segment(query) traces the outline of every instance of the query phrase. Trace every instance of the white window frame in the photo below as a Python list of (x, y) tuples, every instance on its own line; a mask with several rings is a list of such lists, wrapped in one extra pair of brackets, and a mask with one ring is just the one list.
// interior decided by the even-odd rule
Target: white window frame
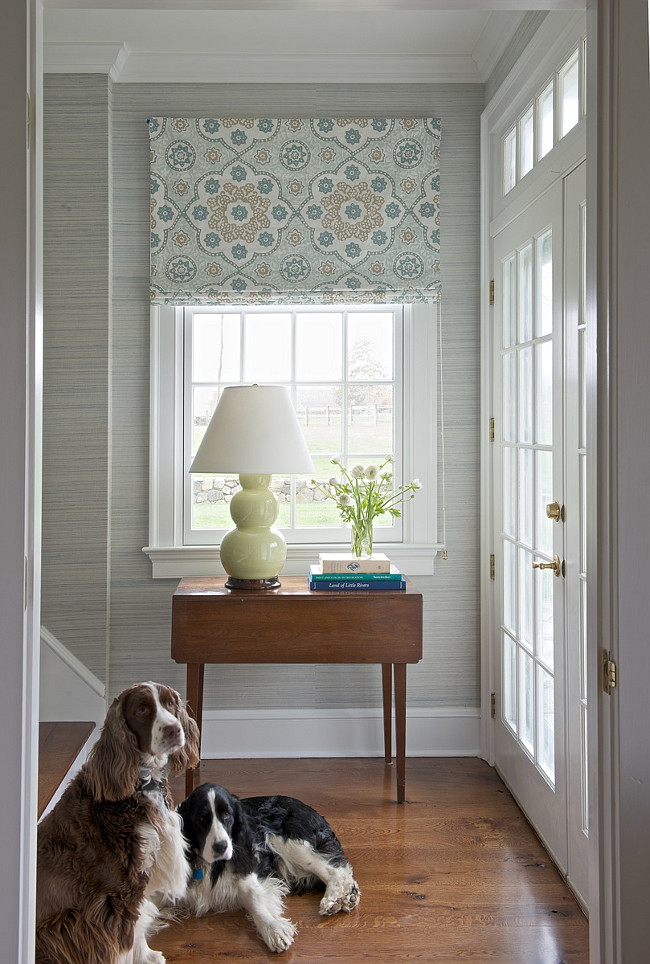
[[(183, 308), (155, 304), (151, 309), (150, 350), (150, 435), (149, 544), (142, 550), (151, 558), (153, 578), (222, 575), (218, 545), (185, 545), (183, 530), (183, 480), (184, 436), (183, 429), (184, 339)], [(404, 504), (401, 541), (381, 543), (381, 530), (376, 530), (375, 549), (387, 551), (393, 561), (408, 575), (431, 574), (436, 553), (441, 547), (437, 542), (437, 347), (439, 308), (437, 304), (404, 305), (402, 356), (403, 360), (402, 423), (402, 472), (405, 479), (419, 478), (424, 486), (416, 498)], [(287, 557), (283, 570), (287, 574), (304, 574), (323, 546), (321, 542), (289, 543)], [(328, 549), (350, 549), (347, 541), (327, 544)]]
[[(538, 187), (540, 182), (553, 176), (552, 168), (556, 161), (547, 161), (549, 153), (554, 152), (554, 158), (558, 158), (558, 146), (562, 144), (563, 153), (570, 155), (575, 152), (574, 144), (577, 139), (584, 140), (586, 121), (585, 60), (586, 56), (584, 29), (582, 25), (578, 29), (569, 31), (561, 40), (563, 54), (555, 60), (561, 64), (549, 73), (548, 69), (534, 71), (534, 86), (528, 77), (511, 101), (501, 127), (493, 132), (494, 148), (491, 159), (491, 168), (493, 172), (492, 187), (495, 214), (501, 208), (505, 209), (521, 195)], [(564, 135), (561, 130), (560, 75), (573, 56), (577, 54), (579, 113), (578, 120)], [(545, 155), (541, 155), (540, 104), (541, 95), (553, 84), (553, 143)], [(522, 121), (532, 106), (533, 112), (533, 165), (527, 172), (522, 173), (521, 160), (522, 148), (521, 139)], [(515, 139), (513, 180), (506, 185), (506, 146), (513, 134)], [(548, 65), (549, 59), (544, 55), (543, 63)], [(535, 92), (531, 98), (531, 88)]]

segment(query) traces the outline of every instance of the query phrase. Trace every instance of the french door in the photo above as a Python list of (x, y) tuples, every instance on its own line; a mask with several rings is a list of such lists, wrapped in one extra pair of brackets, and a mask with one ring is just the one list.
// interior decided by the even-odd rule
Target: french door
[(569, 854), (574, 852), (577, 870), (584, 851), (584, 875), (573, 886), (586, 903), (586, 837), (584, 779), (586, 771), (586, 695), (584, 687), (584, 609), (586, 574), (582, 549), (585, 517), (584, 393), (581, 389), (580, 345), (584, 342), (584, 313), (581, 308), (584, 259), (579, 250), (584, 241), (584, 165), (525, 208), (494, 238), (494, 396), (495, 428), (493, 449), (497, 679), (495, 698), (495, 764), (562, 871), (570, 876)]

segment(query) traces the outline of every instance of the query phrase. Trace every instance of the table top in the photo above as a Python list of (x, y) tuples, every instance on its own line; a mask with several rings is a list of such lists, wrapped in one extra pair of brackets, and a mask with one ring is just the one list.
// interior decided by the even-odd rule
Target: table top
[(305, 576), (281, 576), (282, 586), (273, 590), (231, 590), (224, 587), (225, 578), (197, 577), (182, 579), (172, 599), (172, 658), (180, 663), (375, 663), (418, 662), (422, 657), (422, 594), (408, 581), (405, 590), (357, 591), (310, 591)]
[(369, 590), (365, 592), (361, 590), (317, 591), (309, 590), (307, 576), (288, 576), (280, 575), (281, 585), (276, 589), (251, 590), (247, 589), (230, 589), (225, 586), (225, 577), (184, 577), (179, 583), (174, 596), (196, 596), (205, 595), (259, 602), (265, 602), (274, 597), (297, 596), (322, 597), (334, 595), (352, 598), (358, 595), (375, 596), (379, 593), (383, 594), (388, 592), (392, 595), (422, 595), (406, 578), (406, 588), (402, 590)]

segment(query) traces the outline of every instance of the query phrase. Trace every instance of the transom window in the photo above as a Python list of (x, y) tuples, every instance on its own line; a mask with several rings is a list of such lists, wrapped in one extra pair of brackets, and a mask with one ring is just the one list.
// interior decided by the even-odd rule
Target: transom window
[(528, 104), (517, 120), (507, 131), (502, 140), (502, 195), (508, 194), (560, 140), (574, 128), (585, 114), (585, 42), (584, 37), (549, 80), (545, 83), (533, 101)]

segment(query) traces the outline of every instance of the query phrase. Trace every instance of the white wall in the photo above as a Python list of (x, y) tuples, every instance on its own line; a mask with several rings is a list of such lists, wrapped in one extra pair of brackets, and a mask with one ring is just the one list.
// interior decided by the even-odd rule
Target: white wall
[[(100, 76), (47, 75), (46, 80), (46, 369), (57, 379), (52, 412), (46, 407), (46, 463), (44, 624), (108, 685), (109, 697), (136, 679), (158, 678), (185, 691), (185, 669), (172, 663), (169, 652), (172, 580), (152, 580), (150, 562), (141, 550), (148, 542), (149, 339), (148, 260), (148, 116), (162, 114), (210, 116), (438, 116), (442, 117), (443, 277), (443, 329), (445, 365), (447, 534), (449, 560), (436, 562), (435, 576), (413, 578), (425, 595), (424, 660), (409, 670), (409, 708), (478, 708), (480, 664), (479, 647), (479, 120), (484, 101), (482, 85), (309, 85), (110, 85)], [(205, 711), (245, 711), (260, 709), (370, 710), (382, 705), (379, 667), (232, 667), (206, 668)], [(110, 505), (107, 567), (100, 562), (102, 533), (96, 526), (97, 565), (91, 565), (91, 534), (84, 528), (80, 547), (65, 535), (72, 504), (68, 488), (84, 499), (78, 475), (102, 477), (107, 469), (111, 487), (100, 513)], [(108, 450), (85, 462), (68, 420), (80, 401), (92, 405), (80, 412), (83, 433), (96, 422), (100, 440), (109, 424)], [(87, 283), (105, 265), (104, 240), (108, 229), (111, 239), (110, 304), (84, 314)], [(97, 374), (96, 394), (78, 396), (64, 364), (77, 339), (78, 347), (69, 364), (79, 367), (96, 347), (91, 371)], [(102, 670), (102, 599), (108, 603), (108, 678)], [(68, 234), (75, 245), (75, 259), (58, 250)], [(110, 211), (103, 208), (106, 176), (112, 180)], [(109, 171), (102, 156), (107, 136), (110, 146)], [(87, 504), (80, 506), (84, 520), (92, 518)], [(105, 373), (109, 376), (108, 398), (103, 401)], [(66, 444), (72, 460), (63, 462)], [(98, 195), (91, 193), (96, 176)], [(66, 584), (74, 595), (61, 593)]]

